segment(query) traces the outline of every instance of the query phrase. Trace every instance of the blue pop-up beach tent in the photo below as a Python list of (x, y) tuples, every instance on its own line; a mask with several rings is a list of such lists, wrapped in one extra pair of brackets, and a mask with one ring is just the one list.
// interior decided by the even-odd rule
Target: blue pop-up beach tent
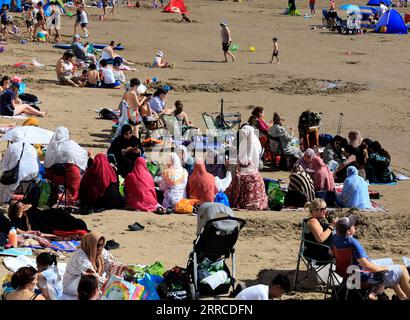
[(382, 15), (377, 24), (375, 30), (375, 32), (380, 32), (381, 27), (386, 27), (387, 31), (384, 33), (393, 34), (406, 34), (409, 32), (408, 31), (403, 18), (401, 14), (397, 11), (393, 9), (390, 9)]

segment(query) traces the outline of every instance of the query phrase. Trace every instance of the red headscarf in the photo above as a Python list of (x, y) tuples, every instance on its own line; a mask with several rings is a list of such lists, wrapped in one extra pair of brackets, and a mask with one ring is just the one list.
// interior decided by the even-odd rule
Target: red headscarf
[(142, 156), (136, 159), (132, 173), (129, 173), (125, 179), (125, 191), (126, 203), (127, 207), (132, 208), (136, 210), (143, 211), (154, 211), (157, 209), (158, 203), (156, 194), (154, 181), (152, 176), (147, 168), (145, 159)]
[(189, 179), (187, 187), (187, 191), (189, 199), (197, 199), (201, 202), (213, 202), (217, 189), (215, 183), (215, 177), (211, 174), (207, 172), (204, 162), (201, 160), (197, 160), (194, 167), (193, 171)]
[(324, 190), (329, 191), (334, 191), (335, 187), (334, 178), (332, 173), (320, 157), (317, 156), (313, 158), (312, 163), (312, 167), (314, 171), (313, 178), (314, 185), (316, 191), (320, 191)]
[(90, 205), (94, 205), (96, 203), (97, 199), (103, 196), (106, 190), (111, 183), (118, 183), (117, 175), (113, 167), (109, 163), (107, 156), (102, 153), (96, 155), (93, 161), (93, 165), (87, 169), (83, 176), (81, 180), (80, 189), (81, 198), (83, 202)]

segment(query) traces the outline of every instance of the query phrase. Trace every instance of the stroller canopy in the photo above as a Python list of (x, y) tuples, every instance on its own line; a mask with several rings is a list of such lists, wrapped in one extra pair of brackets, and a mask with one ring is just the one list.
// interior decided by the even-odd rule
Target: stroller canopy
[[(201, 205), (198, 210), (197, 221), (197, 235), (199, 235), (202, 229), (206, 224), (210, 220), (218, 218), (229, 217), (235, 217), (234, 213), (233, 213), (232, 209), (220, 203), (216, 203), (206, 202)], [(225, 220), (213, 222), (214, 227), (220, 231), (231, 232), (240, 226), (239, 222), (232, 220)]]

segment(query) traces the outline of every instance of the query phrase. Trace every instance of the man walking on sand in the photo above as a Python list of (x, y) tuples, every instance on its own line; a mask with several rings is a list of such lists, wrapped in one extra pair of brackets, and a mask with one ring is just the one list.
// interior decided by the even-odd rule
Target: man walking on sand
[(221, 22), (220, 25), (222, 29), (221, 28), (222, 47), (224, 54), (224, 58), (225, 58), (224, 62), (228, 62), (227, 55), (229, 55), (232, 59), (232, 61), (235, 61), (235, 57), (229, 50), (230, 45), (232, 40), (231, 41), (231, 36), (229, 28), (227, 27), (227, 23), (225, 22)]

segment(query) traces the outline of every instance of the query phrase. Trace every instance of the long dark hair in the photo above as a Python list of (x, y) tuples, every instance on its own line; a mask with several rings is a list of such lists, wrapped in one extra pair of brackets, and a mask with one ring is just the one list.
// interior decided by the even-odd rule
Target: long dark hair
[(386, 150), (382, 148), (380, 143), (377, 141), (373, 141), (369, 146), (369, 150), (370, 148), (372, 152), (377, 153), (389, 159), (390, 160), (391, 158), (389, 154)]
[(262, 113), (264, 109), (263, 107), (258, 106), (254, 108), (248, 121), (248, 123), (252, 123), (252, 122), (260, 117), (260, 113)]
[(28, 284), (34, 280), (36, 273), (37, 275), (37, 271), (34, 267), (31, 266), (27, 267), (23, 267), (17, 270), (12, 276), (11, 281), (12, 287), (17, 290), (24, 287)]
[(5, 81), (10, 81), (11, 79), (9, 76), (5, 75), (5, 77), (4, 75), (0, 81), (0, 86), (3, 86)]

